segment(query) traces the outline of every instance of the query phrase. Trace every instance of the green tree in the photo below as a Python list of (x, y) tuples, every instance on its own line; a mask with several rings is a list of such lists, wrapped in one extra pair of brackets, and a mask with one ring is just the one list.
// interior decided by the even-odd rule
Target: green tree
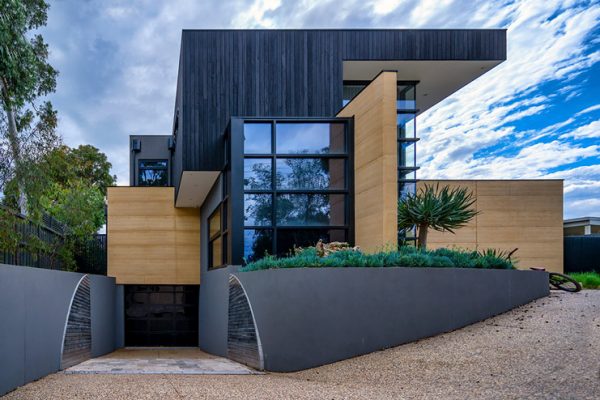
[(78, 181), (83, 181), (91, 187), (97, 188), (104, 197), (108, 187), (116, 184), (116, 176), (110, 174), (111, 163), (108, 161), (107, 156), (94, 146), (88, 145), (81, 145), (77, 148), (73, 148), (63, 145), (48, 153), (44, 158), (42, 167), (46, 169), (49, 180), (64, 187), (69, 186), (70, 182), (74, 182), (76, 186)]
[(50, 102), (38, 102), (38, 99), (54, 91), (56, 86), (57, 71), (48, 63), (48, 48), (41, 35), (32, 32), (46, 24), (48, 5), (44, 0), (0, 0), (0, 175), (0, 191), (4, 190), (4, 184), (11, 180), (15, 182), (15, 196), (12, 200), (23, 215), (36, 209), (36, 204), (29, 204), (43, 179), (41, 172), (31, 167), (45, 154), (60, 143), (60, 138), (55, 134), (56, 122), (56, 113)]
[(439, 185), (433, 186), (427, 184), (415, 194), (409, 194), (398, 202), (398, 229), (409, 229), (416, 225), (418, 232), (418, 247), (423, 249), (427, 248), (427, 233), (429, 228), (439, 231), (447, 231), (454, 234), (454, 230), (466, 225), (472, 218), (478, 214), (472, 207), (476, 200), (475, 196), (466, 188), (450, 188), (446, 185), (440, 189)]

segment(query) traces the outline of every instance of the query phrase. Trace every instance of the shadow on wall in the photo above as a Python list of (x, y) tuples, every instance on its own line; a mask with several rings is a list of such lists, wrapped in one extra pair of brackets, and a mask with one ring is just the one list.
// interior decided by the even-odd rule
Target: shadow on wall
[[(97, 275), (87, 275), (87, 288), (79, 284), (84, 281), (84, 274), (0, 264), (0, 395), (27, 383), (43, 377), (60, 369), (67, 320), (71, 304), (76, 304), (74, 313), (85, 313), (85, 303), (77, 305), (77, 302), (85, 301), (87, 289), (89, 300), (89, 343), (86, 342), (87, 354), (76, 354), (76, 360), (82, 360), (87, 357), (95, 357), (114, 351), (115, 347), (115, 279)], [(74, 298), (77, 287), (81, 289), (77, 299)], [(71, 317), (71, 322), (77, 319), (81, 315)]]

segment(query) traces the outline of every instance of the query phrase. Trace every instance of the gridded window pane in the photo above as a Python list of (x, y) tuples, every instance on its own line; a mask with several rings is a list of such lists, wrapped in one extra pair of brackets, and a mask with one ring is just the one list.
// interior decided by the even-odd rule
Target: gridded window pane
[(266, 226), (272, 224), (272, 194), (244, 194), (244, 222), (245, 226)]
[(416, 171), (412, 170), (399, 170), (398, 175), (398, 179), (401, 180), (415, 180), (416, 178)]
[(416, 134), (415, 127), (415, 114), (405, 114), (401, 113), (397, 115), (397, 122), (398, 138), (414, 138)]
[(220, 209), (218, 209), (210, 216), (209, 221), (209, 234), (210, 238), (214, 237), (216, 233), (217, 234), (220, 234), (221, 230), (221, 216)]
[(352, 100), (365, 86), (366, 85), (346, 85), (346, 83), (343, 87), (343, 103), (342, 105), (344, 106)]
[(272, 175), (272, 163), (271, 159), (258, 159), (246, 158), (244, 161), (244, 189), (247, 190), (271, 189)]
[(416, 190), (416, 183), (412, 182), (408, 182), (402, 183), (401, 181), (398, 185), (399, 189), (399, 196), (400, 198), (404, 198), (407, 194), (412, 193), (414, 194)]
[(294, 247), (304, 247), (313, 246), (320, 240), (326, 243), (337, 241), (343, 242), (347, 241), (346, 231), (342, 230), (314, 229), (279, 229), (277, 235), (277, 256), (287, 256), (293, 253)]
[(398, 146), (399, 150), (398, 158), (400, 167), (416, 167), (415, 152), (415, 148), (416, 146), (414, 142), (400, 142)]
[(271, 141), (271, 133), (272, 125), (269, 123), (246, 123), (244, 126), (244, 154), (269, 154), (272, 152)]
[(276, 141), (277, 145), (276, 152), (279, 154), (287, 154), (310, 153), (318, 154), (327, 153), (337, 153), (345, 151), (345, 128), (343, 123), (318, 123), (278, 123), (276, 129)]
[(313, 225), (343, 225), (345, 222), (345, 195), (339, 194), (283, 194), (277, 196), (276, 213), (276, 221), (277, 225), (284, 226), (296, 225), (300, 226)]
[(214, 240), (210, 243), (209, 264), (209, 268), (214, 268), (222, 265), (223, 254), (222, 249), (223, 249), (222, 244), (222, 237), (218, 237), (218, 238)]
[(309, 189), (313, 190), (320, 189), (345, 189), (345, 159), (311, 158), (278, 158), (276, 164), (276, 184), (279, 189)]
[(273, 245), (272, 238), (272, 230), (268, 229), (260, 229), (256, 230), (244, 230), (244, 257), (247, 262), (254, 261), (261, 258), (266, 254), (271, 254)]
[(415, 93), (415, 85), (397, 85), (397, 109), (409, 109), (411, 110), (416, 108)]

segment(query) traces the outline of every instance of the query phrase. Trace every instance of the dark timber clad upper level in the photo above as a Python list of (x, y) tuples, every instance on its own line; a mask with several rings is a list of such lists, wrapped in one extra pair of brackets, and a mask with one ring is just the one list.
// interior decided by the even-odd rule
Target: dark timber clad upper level
[(221, 170), (224, 161), (223, 134), (231, 116), (300, 117), (332, 117), (342, 106), (343, 60), (506, 60), (506, 30), (184, 30), (182, 36), (176, 105), (177, 145), (174, 163), (174, 179), (177, 186), (183, 170)]

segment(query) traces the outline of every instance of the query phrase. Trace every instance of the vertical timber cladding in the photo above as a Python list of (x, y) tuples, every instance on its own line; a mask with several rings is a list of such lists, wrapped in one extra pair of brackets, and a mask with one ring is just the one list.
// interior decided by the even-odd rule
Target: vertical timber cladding
[(174, 187), (110, 187), (107, 194), (108, 202), (107, 242), (108, 264), (108, 276), (116, 277), (116, 284), (197, 285), (200, 281), (200, 223), (199, 208), (174, 208)]
[(518, 248), (514, 255), (519, 269), (527, 269), (531, 267), (543, 267), (552, 272), (563, 272), (563, 180), (426, 180), (418, 182), (418, 189), (425, 184), (467, 187), (477, 198), (475, 206), (480, 213), (469, 224), (455, 231), (455, 234), (430, 230), (428, 234), (428, 247), (434, 248), (445, 247), (456, 247), (475, 250), (481, 250), (490, 248), (508, 251)]
[(255, 324), (250, 304), (245, 292), (238, 279), (234, 276), (230, 274), (229, 281), (229, 297), (228, 320), (227, 353), (227, 357), (231, 359), (247, 365), (257, 369), (264, 369), (262, 350), (257, 328)]
[(80, 281), (75, 290), (68, 316), (63, 341), (63, 346), (60, 369), (65, 369), (91, 358), (91, 314), (90, 291), (90, 282), (89, 278), (86, 274)]
[(397, 72), (382, 72), (349, 103), (338, 113), (337, 117), (354, 117), (355, 228), (355, 244), (368, 252), (374, 252), (389, 244), (395, 244), (397, 240), (397, 137), (396, 116)]
[(179, 115), (175, 177), (187, 170), (219, 170), (224, 165), (223, 134), (232, 116), (246, 116), (330, 117), (338, 111), (342, 102), (343, 60), (506, 60), (506, 30), (355, 30), (318, 29), (314, 30), (184, 30), (182, 36), (177, 95)]

